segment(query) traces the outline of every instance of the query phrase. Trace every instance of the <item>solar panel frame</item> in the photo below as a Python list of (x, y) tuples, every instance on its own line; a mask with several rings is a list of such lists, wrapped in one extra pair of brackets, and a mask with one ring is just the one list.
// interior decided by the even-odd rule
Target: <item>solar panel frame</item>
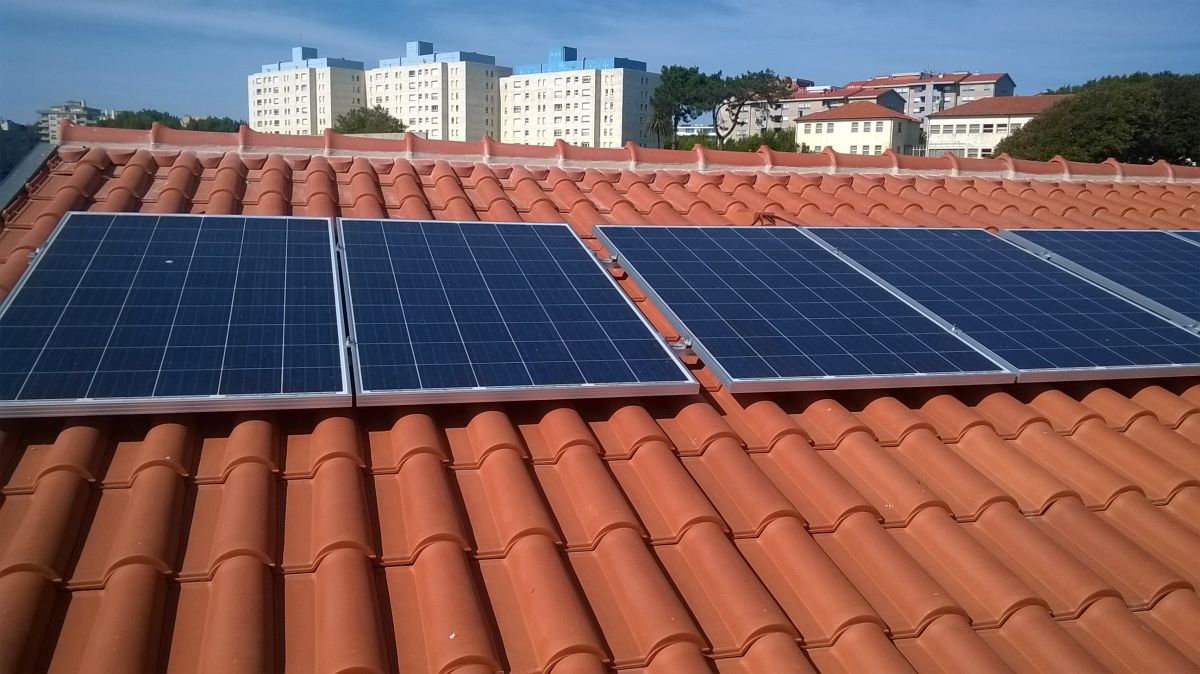
[[(1154, 366), (1131, 365), (1127, 366), (1115, 366), (1047, 368), (1036, 369), (1019, 367), (1010, 363), (1016, 373), (1016, 382), (1021, 383), (1052, 382), (1187, 376), (1200, 375), (1200, 364), (1174, 364)], [(1078, 278), (1118, 301), (1128, 304), (1155, 320), (1163, 322), (1188, 334), (1194, 333), (1149, 311), (1143, 307), (1093, 281), (1070, 270), (1055, 266), (1037, 254), (1007, 239), (978, 228), (954, 228), (954, 231), (978, 231), (1000, 242), (1074, 277)], [(806, 233), (819, 238), (819, 232), (840, 230), (851, 231), (934, 231), (936, 228), (916, 227), (891, 227), (881, 226), (859, 227), (839, 227), (802, 228)], [(921, 304), (920, 300), (911, 297), (879, 275), (880, 281), (917, 304)], [(836, 248), (836, 242), (826, 241), (831, 247)]]
[[(616, 398), (626, 396), (696, 395), (701, 386), (672, 348), (620, 287), (602, 263), (566, 223), (545, 223), (372, 218), (337, 218), (335, 225), (341, 254), (341, 272), (349, 334), (356, 405), (365, 406), (523, 401), (566, 399)], [(433, 388), (372, 390), (364, 388), (363, 364), (359, 347), (358, 322), (355, 318), (350, 264), (345, 245), (344, 223), (357, 221), (450, 224), (462, 226), (483, 225), (513, 225), (562, 228), (567, 231), (627, 308), (652, 338), (658, 342), (664, 354), (683, 376), (680, 382), (628, 382), (613, 384), (550, 384), (522, 386), (484, 386), (468, 388)]]
[(1178, 238), (1163, 230), (1096, 230), (1036, 228), (1038, 229), (1003, 230), (998, 233), (1000, 237), (1013, 243), (1146, 309), (1181, 327), (1194, 332), (1200, 332), (1200, 315), (1192, 316), (1160, 302), (1109, 276), (1102, 271), (1092, 269), (1084, 262), (1077, 262), (1068, 255), (1050, 249), (1023, 235), (1032, 232), (1075, 236), (1098, 237), (1110, 234), (1126, 237), (1154, 237), (1167, 242), (1178, 242)]
[[(833, 254), (834, 258), (893, 296), (899, 301), (931, 321), (947, 333), (996, 365), (996, 371), (897, 374), (885, 375), (829, 375), (805, 377), (739, 378), (733, 376), (687, 325), (634, 264), (621, 257), (620, 248), (606, 235), (606, 230), (644, 227), (633, 225), (602, 225), (595, 228), (596, 236), (629, 276), (636, 281), (640, 290), (649, 297), (686, 340), (689, 345), (732, 393), (761, 393), (818, 390), (841, 390), (875, 388), (904, 388), (951, 385), (975, 385), (1013, 383), (1016, 378), (1015, 372), (1001, 359), (968, 338), (959, 331), (954, 331), (943, 321), (906, 297), (878, 281), (851, 262), (817, 241), (817, 245)], [(679, 225), (691, 229), (731, 229), (729, 225)], [(773, 227), (779, 229), (795, 230), (804, 236), (804, 229), (799, 227)]]
[(0, 319), (4, 316), (33, 276), (73, 216), (148, 216), (182, 218), (234, 218), (284, 220), (293, 219), (323, 221), (328, 224), (330, 261), (339, 341), (338, 348), (341, 389), (334, 392), (229, 394), (59, 399), (13, 400), (0, 401), (0, 418), (39, 417), (57, 417), (84, 414), (100, 415), (286, 409), (340, 408), (353, 406), (353, 401), (344, 317), (341, 307), (337, 249), (332, 219), (327, 217), (220, 214), (155, 214), (120, 212), (111, 213), (73, 210), (65, 213), (46, 240), (32, 253), (29, 266), (0, 305)]
[(1200, 230), (1169, 230), (1168, 233), (1200, 247)]

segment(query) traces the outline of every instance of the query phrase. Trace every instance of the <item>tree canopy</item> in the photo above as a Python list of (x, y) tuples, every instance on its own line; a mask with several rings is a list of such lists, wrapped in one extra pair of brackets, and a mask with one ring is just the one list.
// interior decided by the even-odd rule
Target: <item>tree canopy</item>
[(691, 150), (698, 144), (713, 149), (722, 149), (728, 151), (756, 152), (763, 146), (782, 152), (809, 152), (810, 148), (806, 144), (797, 145), (795, 132), (790, 129), (765, 129), (761, 133), (743, 138), (727, 141), (723, 148), (719, 148), (717, 139), (712, 137), (698, 136), (679, 136), (674, 147), (678, 149)]
[(667, 135), (670, 145), (675, 145), (675, 137), (679, 126), (704, 115), (711, 115), (717, 135), (716, 146), (724, 147), (737, 128), (745, 124), (743, 117), (750, 104), (760, 102), (772, 105), (790, 93), (791, 87), (787, 81), (770, 70), (752, 71), (734, 76), (726, 76), (720, 71), (709, 74), (701, 72), (697, 67), (663, 66), (660, 82), (651, 99), (651, 114), (646, 127), (661, 137)]
[(1140, 73), (1107, 77), (1058, 90), (1052, 93), (1072, 93), (1072, 97), (1047, 110), (997, 146), (995, 152), (1005, 152), (1017, 158), (1046, 161), (1058, 154), (1071, 161), (1099, 162), (1111, 157), (1125, 163), (1151, 163), (1160, 159), (1172, 163), (1194, 165), (1200, 160), (1200, 74), (1180, 75), (1167, 72), (1155, 74)]
[(384, 107), (379, 105), (370, 108), (366, 107), (353, 109), (338, 116), (333, 127), (334, 132), (348, 134), (375, 133), (401, 133), (405, 131), (406, 127), (402, 121), (390, 115)]
[(181, 118), (171, 113), (154, 109), (145, 109), (137, 111), (121, 111), (116, 113), (113, 118), (98, 121), (97, 126), (113, 128), (136, 129), (149, 130), (155, 121), (170, 128), (205, 131), (235, 132), (246, 122), (227, 117), (190, 118), (186, 124), (182, 122)]

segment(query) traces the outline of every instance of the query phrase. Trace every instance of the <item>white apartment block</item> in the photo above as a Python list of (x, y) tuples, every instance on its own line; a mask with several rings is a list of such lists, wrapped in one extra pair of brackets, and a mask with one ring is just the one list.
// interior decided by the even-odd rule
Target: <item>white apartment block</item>
[(319, 135), (335, 124), (338, 116), (348, 111), (365, 105), (366, 99), (364, 76), (365, 71), (363, 62), (334, 58), (317, 58), (317, 49), (309, 47), (297, 47), (292, 50), (292, 61), (263, 65), (260, 72), (248, 76), (249, 125), (252, 130), (268, 133)]
[(864, 101), (873, 102), (901, 113), (904, 109), (906, 100), (895, 91), (886, 89), (878, 90), (824, 86), (796, 86), (791, 95), (772, 105), (762, 102), (755, 102), (747, 105), (741, 116), (741, 122), (734, 130), (731, 139), (740, 139), (769, 130), (794, 130), (796, 118), (802, 116), (830, 109), (849, 103)]
[(971, 158), (984, 158), (991, 157), (997, 144), (1034, 119), (1037, 115), (1069, 97), (1068, 95), (1035, 95), (1031, 96), (1014, 96), (980, 99), (931, 115), (927, 120), (927, 154), (934, 156), (948, 152), (954, 155)]
[(1015, 90), (1015, 81), (1006, 73), (973, 73), (965, 71), (946, 73), (934, 73), (926, 71), (877, 75), (871, 79), (854, 81), (847, 84), (845, 88), (882, 89), (894, 90), (904, 98), (905, 106), (901, 112), (921, 120), (934, 113), (980, 98), (1012, 96)]
[(430, 139), (472, 141), (487, 135), (498, 139), (500, 135), (499, 84), (501, 78), (511, 74), (512, 68), (496, 65), (494, 57), (470, 52), (434, 52), (432, 42), (407, 42), (405, 57), (381, 60), (378, 67), (366, 71), (367, 103), (371, 106), (381, 106), (406, 125), (407, 130)]
[(502, 142), (535, 145), (552, 145), (559, 139), (583, 147), (618, 148), (631, 141), (643, 147), (657, 144), (653, 134), (646, 129), (646, 121), (650, 114), (650, 99), (661, 78), (658, 74), (647, 72), (645, 63), (623, 58), (579, 59), (574, 47), (551, 48), (549, 63), (517, 67), (512, 75), (500, 79), (501, 105), (500, 133)]
[(829, 148), (840, 153), (870, 155), (878, 155), (888, 148), (899, 154), (913, 154), (918, 150), (921, 127), (920, 121), (872, 102), (855, 102), (795, 119), (797, 144), (808, 145), (810, 151), (817, 152)]

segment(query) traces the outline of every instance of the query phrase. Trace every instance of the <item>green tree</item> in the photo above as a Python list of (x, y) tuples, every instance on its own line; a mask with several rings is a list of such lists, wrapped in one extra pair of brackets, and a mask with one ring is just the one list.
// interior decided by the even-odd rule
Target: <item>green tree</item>
[(238, 120), (228, 117), (207, 117), (205, 118), (193, 118), (183, 127), (188, 130), (225, 132), (237, 132), (242, 125), (245, 124), (245, 120)]
[(762, 133), (727, 142), (724, 148), (719, 148), (717, 139), (705, 136), (682, 136), (678, 138), (676, 144), (678, 149), (690, 150), (699, 145), (713, 149), (722, 149), (728, 151), (757, 152), (763, 146), (782, 152), (807, 152), (811, 151), (807, 144), (797, 145), (794, 130), (790, 129), (766, 129)]
[(1179, 75), (1167, 72), (1154, 74), (1140, 73), (1107, 77), (1058, 90), (1073, 96), (1047, 110), (996, 146), (996, 153), (1005, 152), (1017, 158), (1045, 161), (1058, 154), (1071, 161), (1099, 162), (1111, 157), (1125, 163), (1151, 163), (1161, 159), (1171, 163), (1193, 165), (1200, 161), (1200, 74)]
[(101, 120), (96, 125), (101, 127), (149, 130), (153, 122), (157, 122), (171, 128), (182, 128), (180, 118), (170, 113), (154, 109), (145, 109), (138, 111), (118, 111), (113, 118)]
[(734, 77), (722, 77), (719, 73), (709, 77), (705, 100), (714, 121), (718, 147), (723, 148), (738, 127), (746, 124), (741, 118), (751, 103), (762, 103), (770, 107), (791, 93), (791, 88), (777, 75), (770, 69), (759, 71), (750, 71)]
[(662, 67), (660, 81), (651, 98), (651, 113), (648, 129), (668, 139), (668, 144), (673, 144), (679, 125), (690, 122), (705, 112), (708, 108), (705, 98), (709, 76), (701, 72), (697, 66), (688, 67), (676, 65)]
[(339, 133), (350, 134), (373, 133), (401, 133), (405, 131), (406, 127), (403, 122), (389, 114), (380, 104), (372, 108), (364, 107), (351, 110), (338, 116), (332, 129)]

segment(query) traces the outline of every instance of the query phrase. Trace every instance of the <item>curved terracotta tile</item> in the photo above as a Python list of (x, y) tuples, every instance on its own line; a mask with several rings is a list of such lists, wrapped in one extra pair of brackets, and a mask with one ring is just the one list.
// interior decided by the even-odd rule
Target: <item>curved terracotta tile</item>
[(676, 542), (690, 528), (707, 523), (723, 528), (725, 524), (679, 460), (663, 442), (649, 441), (631, 459), (610, 462), (609, 466), (620, 483), (622, 489), (654, 542)]
[(194, 422), (184, 416), (150, 418), (150, 426), (140, 440), (117, 442), (101, 484), (107, 487), (129, 486), (140, 472), (150, 467), (161, 466), (182, 476), (188, 476), (191, 472), (194, 435), (189, 424)]
[(527, 454), (519, 434), (509, 418), (504, 412), (494, 409), (483, 409), (472, 416), (466, 428), (467, 443), (451, 443), (451, 451), (455, 466), (462, 468), (481, 466), (491, 453), (506, 449), (511, 450), (520, 457)]
[(1117, 498), (1101, 515), (1108, 522), (1159, 560), (1169, 565), (1191, 583), (1193, 587), (1200, 587), (1200, 568), (1197, 564), (1197, 554), (1200, 550), (1200, 534), (1182, 525), (1160, 509), (1151, 505), (1140, 494), (1126, 493)]
[(245, 180), (247, 173), (247, 169), (237, 153), (226, 153), (221, 159), (213, 175), (211, 188), (207, 194), (207, 202), (202, 212), (209, 214), (237, 214), (241, 212), (241, 200), (245, 190)]
[[(480, 561), (479, 567), (511, 671), (543, 671), (552, 669), (574, 653), (597, 668), (608, 656), (596, 632), (589, 612), (552, 541), (545, 536), (528, 536), (518, 540), (503, 558)], [(570, 663), (562, 662), (569, 671)]]
[(0, 596), (4, 597), (5, 608), (0, 611), (0, 669), (7, 672), (37, 671), (57, 596), (57, 587), (41, 573), (34, 571), (16, 571), (0, 575)]
[(275, 649), (273, 606), (276, 602), (271, 574), (261, 561), (246, 555), (228, 559), (217, 568), (210, 583), (187, 583), (181, 587), (173, 621), (174, 626), (166, 670), (172, 672), (205, 672), (216, 671), (247, 674), (277, 669), (273, 656)]
[(935, 618), (922, 633), (914, 638), (895, 639), (895, 645), (906, 658), (921, 672), (941, 672), (947, 674), (959, 672), (1008, 672), (1012, 671), (1000, 656), (988, 647), (962, 616), (951, 614)]
[(39, 481), (33, 494), (7, 495), (0, 510), (0, 531), (4, 532), (0, 546), (0, 576), (23, 571), (36, 573), (51, 581), (62, 581), (74, 548), (72, 543), (78, 535), (80, 526), (84, 524), (84, 512), (91, 495), (89, 485), (77, 474), (66, 471), (53, 471)]
[(375, 524), (380, 536), (381, 558), (384, 564), (394, 563), (409, 564), (426, 548), (438, 541), (446, 541), (461, 549), (468, 549), (467, 538), (459, 519), (457, 502), (452, 494), (446, 469), (439, 457), (430, 453), (418, 453), (411, 456), (396, 474), (378, 474), (374, 476), (374, 503), (371, 510), (377, 514)]
[(800, 512), (812, 532), (834, 530), (853, 514), (866, 513), (873, 519), (881, 519), (879, 515), (863, 496), (840, 474), (821, 458), (816, 450), (798, 436), (790, 435), (780, 439), (768, 453), (757, 453), (752, 455), (755, 461), (777, 487)]
[(1140, 388), (1134, 393), (1131, 399), (1139, 405), (1152, 411), (1163, 425), (1169, 428), (1178, 428), (1188, 417), (1200, 414), (1200, 406), (1181, 397), (1158, 385), (1149, 385)]
[(767, 477), (738, 443), (727, 440), (718, 440), (702, 457), (684, 459), (685, 466), (728, 525), (735, 537), (754, 536), (776, 518), (790, 517), (803, 522), (801, 515)]
[[(1071, 439), (1067, 439), (1055, 432), (1045, 423), (1037, 423), (1026, 428), (1011, 446), (1023, 451), (1025, 455), (1066, 485), (1090, 507), (1103, 507), (1123, 492), (1138, 490), (1138, 486), (1130, 479), (1094, 456), (1082, 450), (1078, 434)], [(1111, 450), (1102, 450), (1096, 453), (1107, 452), (1111, 454)]]
[(374, 218), (383, 218), (387, 217), (384, 205), (384, 200), (380, 185), (379, 177), (373, 164), (363, 157), (357, 157), (351, 163), (347, 171), (348, 202), (344, 212), (347, 217)]
[(1117, 599), (1104, 599), (1094, 604), (1077, 620), (1065, 625), (1074, 637), (1085, 645), (1091, 653), (1107, 667), (1115, 671), (1194, 672), (1197, 664), (1186, 657), (1155, 632), (1145, 627)]
[[(1145, 450), (1152, 453), (1191, 476), (1200, 476), (1200, 442), (1190, 439), (1183, 433), (1172, 432), (1151, 415), (1138, 417), (1129, 425), (1124, 435), (1136, 442)], [(1181, 430), (1193, 419), (1200, 420), (1199, 416), (1193, 415), (1181, 425)]]
[(966, 611), (952, 600), (949, 594), (886, 531), (878, 522), (864, 512), (849, 515), (835, 533), (815, 534), (814, 538), (884, 620), (894, 640), (915, 636), (941, 615), (956, 614), (967, 617)]
[(234, 418), (234, 425), (227, 438), (204, 437), (199, 453), (195, 479), (197, 483), (210, 483), (224, 481), (235, 467), (249, 463), (258, 463), (274, 474), (280, 469), (277, 454), (278, 437), (275, 417), (253, 413), (241, 413)]
[(939, 509), (948, 515), (952, 509), (939, 496), (928, 489), (880, 446), (868, 432), (856, 432), (844, 437), (839, 443), (836, 449), (819, 454), (867, 499), (886, 524), (899, 524), (910, 521), (917, 513), (929, 508)]
[(950, 446), (956, 453), (1014, 498), (1022, 512), (1040, 513), (1057, 500), (1075, 495), (1066, 484), (1045, 468), (1039, 465), (1026, 454), (1014, 450), (1013, 446), (1000, 438), (987, 426), (975, 426), (965, 434), (960, 441)]
[(1120, 592), (1125, 604), (1134, 608), (1146, 608), (1174, 589), (1190, 587), (1184, 579), (1140, 546), (1124, 536), (1095, 513), (1088, 510), (1076, 498), (1059, 499), (1042, 515), (1035, 519), (1062, 546), (1090, 567), (1095, 573)]
[(905, 527), (889, 530), (905, 549), (951, 596), (969, 615), (972, 626), (978, 629), (1001, 624), (1022, 607), (1039, 606), (1049, 612), (1049, 605), (1020, 578), (974, 539), (948, 515), (935, 509), (927, 509), (919, 512)]
[(983, 395), (974, 408), (995, 430), (998, 435), (1005, 438), (1016, 438), (1027, 428), (1034, 424), (1048, 425), (1049, 421), (1034, 407), (1024, 404), (1006, 391), (1000, 390)]
[(424, 192), (420, 176), (411, 162), (397, 158), (386, 178), (381, 173), (379, 178), (381, 191), (390, 217), (406, 219), (428, 220), (433, 218), (428, 199)]
[(282, 533), (282, 562), (284, 571), (310, 571), (318, 566), (323, 558), (340, 550), (349, 549), (364, 557), (375, 557), (375, 538), (366, 513), (364, 480), (360, 466), (346, 457), (339, 456), (322, 461), (312, 478), (287, 480), (284, 490), (284, 527)]
[[(313, 574), (312, 608), (310, 612), (293, 614), (306, 616), (305, 620), (311, 624), (312, 658), (308, 660), (316, 671), (384, 671), (387, 667), (379, 621), (379, 597), (368, 560), (356, 550), (338, 549), (324, 558)], [(289, 647), (300, 638), (290, 638), (285, 640)]]
[(461, 178), (448, 161), (438, 160), (433, 163), (433, 169), (430, 175), (432, 186), (430, 197), (433, 211), (437, 211), (437, 218), (443, 220), (475, 221), (480, 219), (472, 203), (466, 194), (461, 183)]
[[(258, 173), (257, 181), (251, 181), (247, 187), (245, 212), (264, 215), (289, 215), (291, 211), (292, 179), (292, 168), (280, 154), (271, 154), (265, 160), (263, 167)], [(254, 193), (253, 204), (250, 198), (252, 191)]]
[(912, 476), (928, 487), (950, 510), (959, 520), (971, 520), (977, 518), (990, 505), (1003, 502), (1016, 506), (1015, 501), (987, 477), (946, 446), (930, 429), (919, 427), (906, 435), (894, 452), (895, 457)]
[(771, 521), (757, 537), (735, 540), (739, 550), (800, 632), (800, 640), (806, 649), (827, 646), (837, 641), (856, 625), (873, 624), (881, 630), (886, 628), (883, 620), (837, 566), (805, 530), (802, 522), (794, 518), (783, 517)]
[(328, 159), (320, 155), (313, 155), (303, 173), (303, 181), (293, 181), (293, 200), (296, 214), (318, 217), (330, 217), (340, 215), (339, 207), (340, 199), (335, 171)]
[(938, 392), (920, 403), (921, 413), (935, 426), (938, 435), (948, 443), (953, 443), (962, 439), (968, 431), (980, 427), (985, 428), (994, 434), (996, 431), (982, 415), (969, 407), (955, 396), (947, 393)]
[(1066, 551), (1049, 535), (1024, 516), (1011, 503), (999, 503), (986, 509), (977, 521), (963, 528), (1034, 591), (1056, 618), (1069, 618), (1078, 616), (1087, 606), (1105, 596), (1120, 596), (1116, 589), (1102, 580), (1084, 561)]
[(635, 532), (625, 528), (603, 538), (593, 551), (572, 553), (569, 560), (612, 656), (614, 667), (642, 666), (654, 659), (659, 652), (675, 644), (691, 643), (695, 652), (707, 647), (692, 619), (640, 536)]
[(396, 472), (402, 469), (406, 461), (423, 454), (433, 455), (440, 462), (446, 462), (449, 456), (444, 433), (430, 413), (422, 410), (401, 412), (388, 430), (379, 434), (376, 442), (376, 434), (371, 434), (371, 441), (368, 446), (371, 470), (376, 473)]
[(359, 441), (358, 428), (354, 420), (345, 410), (331, 410), (319, 412), (309, 433), (307, 426), (291, 429), (284, 450), (284, 478), (313, 477), (323, 462), (338, 458), (345, 458), (359, 466), (365, 465)]
[(147, 150), (139, 149), (126, 161), (116, 173), (115, 178), (106, 184), (107, 192), (104, 201), (104, 209), (108, 211), (136, 211), (146, 190), (152, 181), (157, 167), (151, 154)]
[[(598, 214), (584, 195), (578, 191), (572, 180), (562, 180), (567, 184), (560, 188), (556, 180), (548, 180), (550, 190), (544, 190), (526, 167), (514, 166), (509, 174), (509, 181), (512, 186), (512, 202), (520, 209), (527, 213), (526, 221), (543, 222), (558, 222), (563, 220), (561, 209), (587, 219), (586, 211), (590, 210), (594, 214), (590, 222), (601, 221)], [(577, 206), (581, 213), (575, 214)], [(562, 174), (561, 169), (553, 169)]]
[(1178, 522), (1190, 527), (1194, 531), (1200, 533), (1200, 487), (1189, 486), (1177, 491), (1163, 508), (1167, 512)]
[(473, 166), (471, 177), (471, 193), (473, 207), (480, 220), (498, 222), (518, 222), (522, 220), (512, 202), (510, 202), (499, 180), (491, 169), (485, 164), (478, 163)]
[(819, 671), (840, 674), (853, 674), (857, 672), (882, 672), (900, 674), (909, 674), (917, 671), (904, 657), (878, 626), (868, 623), (859, 623), (849, 627), (837, 642), (830, 647), (806, 649), (806, 654), (813, 662)]
[(655, 552), (694, 615), (711, 646), (713, 657), (722, 657), (745, 651), (753, 641), (771, 633), (782, 634), (794, 640), (799, 635), (778, 605), (719, 527), (712, 523), (703, 523), (690, 528), (676, 544), (657, 546)]
[(1200, 600), (1194, 590), (1177, 590), (1164, 596), (1150, 611), (1140, 612), (1135, 615), (1151, 626), (1157, 634), (1165, 639), (1194, 662), (1200, 664), (1200, 646), (1193, 637), (1194, 627), (1200, 623)]
[(1103, 666), (1086, 647), (1076, 641), (1056, 622), (1050, 619), (1040, 607), (1032, 606), (1018, 610), (1001, 628), (981, 631), (980, 635), (992, 650), (1000, 655), (1014, 671), (1052, 674), (1065, 671), (1080, 672), (1105, 671)]
[(109, 424), (100, 420), (69, 420), (48, 444), (37, 443), (35, 438), (28, 438), (2, 490), (4, 494), (33, 493), (42, 478), (56, 471), (63, 471), (74, 474), (89, 483), (100, 477), (101, 462), (107, 448), (109, 433)]
[(601, 452), (598, 441), (586, 423), (575, 408), (567, 406), (550, 406), (541, 413), (539, 422), (535, 425), (526, 426), (521, 429), (525, 442), (534, 463), (556, 463), (569, 448), (577, 447), (588, 450), (599, 456)]
[(563, 533), (568, 550), (583, 550), (596, 548), (602, 538), (619, 529), (629, 529), (638, 536), (647, 535), (611, 475), (605, 468), (593, 448), (572, 444), (554, 465), (539, 465), (535, 468), (540, 486)]
[(264, 565), (274, 565), (275, 494), (274, 474), (262, 463), (244, 463), (233, 468), (222, 485), (201, 485), (196, 489), (189, 528), (178, 574), (181, 578), (209, 578), (224, 560), (240, 555), (252, 557)]
[(482, 671), (493, 672), (501, 669), (479, 588), (462, 550), (447, 542), (438, 542), (431, 545), (412, 566), (383, 568), (377, 575), (379, 589), (389, 601), (391, 628), (388, 640), (394, 639), (393, 645), (399, 671), (460, 672)]
[[(85, 636), (85, 643), (59, 645), (67, 647), (55, 649), (51, 669), (66, 669), (82, 671), (148, 671), (157, 669), (164, 601), (166, 593), (166, 582), (158, 570), (140, 563), (118, 568), (109, 579), (106, 589), (95, 592), (90, 602), (75, 603), (78, 593), (73, 596), (64, 628), (76, 636)], [(70, 623), (86, 621), (87, 627)], [(71, 662), (58, 663), (60, 657)]]
[(666, 646), (654, 654), (652, 659), (644, 668), (645, 674), (673, 674), (677, 672), (683, 674), (712, 674), (710, 662), (696, 645), (689, 642), (676, 642)]
[(506, 556), (514, 545), (525, 538), (538, 537), (559, 543), (561, 537), (520, 455), (510, 449), (500, 449), (490, 453), (478, 469), (456, 470), (454, 474), (470, 521), (474, 547), (480, 557)]
[(1072, 436), (1076, 445), (1128, 479), (1155, 502), (1167, 502), (1176, 491), (1187, 486), (1200, 486), (1200, 477), (1190, 474), (1164, 460), (1135, 442), (1128, 435), (1114, 432), (1097, 417), (1083, 423)]

